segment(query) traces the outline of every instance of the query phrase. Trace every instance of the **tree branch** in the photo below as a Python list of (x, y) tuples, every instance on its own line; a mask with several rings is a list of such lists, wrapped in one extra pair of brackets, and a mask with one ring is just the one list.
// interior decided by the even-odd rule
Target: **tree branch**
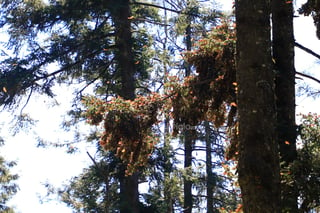
[(99, 169), (99, 167), (96, 161), (95, 160), (88, 151), (86, 152), (89, 157), (96, 167), (97, 168)]
[[(48, 77), (54, 76), (65, 71), (70, 68), (79, 64), (83, 63), (84, 60), (97, 54), (103, 50), (94, 50), (96, 51), (92, 52), (84, 57), (80, 60), (76, 61), (73, 63), (67, 65), (53, 72), (48, 74), (44, 74), (41, 76), (39, 76), (32, 81), (35, 82), (36, 82), (40, 80), (50, 78)], [(112, 48), (117, 47), (114, 45), (108, 47), (109, 49)], [(106, 65), (107, 66), (111, 65), (110, 64)], [(112, 58), (111, 63), (113, 60)]]
[(195, 13), (185, 12), (173, 9), (172, 9), (162, 6), (149, 3), (141, 2), (133, 1), (132, 5), (133, 4), (141, 5), (145, 6), (154, 7), (156, 8), (165, 10), (179, 14), (191, 15), (192, 16), (197, 17), (201, 17), (200, 15)]
[(306, 74), (299, 72), (296, 71), (296, 75), (297, 74), (304, 77), (308, 78), (320, 84), (320, 80), (316, 78)]
[(134, 4), (145, 6), (154, 7), (160, 9), (166, 10), (179, 14), (180, 14), (184, 12), (178, 10), (167, 8), (162, 6), (149, 3), (143, 2), (141, 2), (133, 1), (133, 5)]
[(33, 85), (32, 84), (30, 92), (25, 103), (21, 109), (20, 111), (20, 115), (24, 114), (23, 113), (23, 111), (29, 102), (33, 92), (34, 87), (33, 89)]
[(296, 42), (295, 43), (294, 42), (295, 46), (306, 52), (319, 59), (320, 61), (320, 55), (316, 53), (310, 49)]

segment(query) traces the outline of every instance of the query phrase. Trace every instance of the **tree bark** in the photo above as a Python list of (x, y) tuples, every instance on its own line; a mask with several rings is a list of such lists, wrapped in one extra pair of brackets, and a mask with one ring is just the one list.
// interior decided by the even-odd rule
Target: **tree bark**
[(279, 161), (278, 154), (278, 147), (275, 128), (276, 122), (276, 115), (274, 91), (274, 76), (271, 52), (270, 9), (270, 0), (236, 0), (237, 49), (237, 72), (238, 94), (239, 132), (239, 157), (238, 168), (239, 182), (242, 194), (243, 204), (243, 209), (245, 213), (280, 213)]
[(117, 50), (115, 54), (116, 59), (117, 63), (116, 72), (120, 73), (121, 85), (121, 89), (119, 92), (120, 96), (126, 99), (133, 100), (135, 97), (135, 82), (134, 78), (135, 70), (134, 62), (133, 43), (132, 35), (131, 30), (131, 22), (129, 17), (131, 17), (131, 12), (129, 4), (130, 0), (113, 0), (113, 6), (111, 12), (113, 19), (115, 27), (115, 39)]
[[(117, 47), (117, 51), (115, 55), (117, 63), (116, 71), (120, 74), (121, 84), (121, 88), (118, 94), (125, 99), (132, 100), (135, 98), (135, 83), (134, 76), (135, 72), (132, 35), (131, 30), (131, 23), (129, 17), (131, 17), (131, 12), (129, 4), (131, 2), (128, 0), (115, 0), (111, 2), (113, 6), (111, 12), (112, 17), (114, 22), (115, 30), (115, 42)], [(138, 173), (134, 173), (133, 175), (129, 176), (125, 176), (126, 165), (122, 165), (122, 169), (119, 180), (120, 182), (120, 213), (139, 213), (139, 206), (138, 177)]]
[[(281, 0), (272, 0), (272, 21), (273, 43), (272, 49), (274, 62), (276, 71), (276, 90), (277, 122), (277, 132), (280, 151), (280, 161), (284, 162), (283, 167), (287, 167), (297, 158), (296, 141), (297, 134), (296, 133), (295, 110), (295, 78), (294, 55), (294, 44), (295, 46), (293, 27), (293, 7), (292, 2), (288, 2)], [(298, 212), (298, 207), (297, 200), (298, 196), (294, 185), (282, 182), (281, 187), (281, 208), (283, 212), (288, 212), (293, 213)]]

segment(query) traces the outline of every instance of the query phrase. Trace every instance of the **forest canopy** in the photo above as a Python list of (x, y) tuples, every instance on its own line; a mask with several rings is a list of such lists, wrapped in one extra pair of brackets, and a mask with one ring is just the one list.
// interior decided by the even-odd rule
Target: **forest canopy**
[[(54, 187), (47, 183), (48, 196), (54, 194), (75, 212), (118, 212), (123, 213), (160, 212), (209, 212), (304, 212), (315, 210), (320, 207), (319, 192), (319, 116), (315, 114), (302, 115), (301, 125), (296, 123), (296, 77), (307, 78), (317, 81), (315, 77), (295, 71), (293, 19), (295, 10), (291, 1), (274, 0), (236, 1), (233, 13), (227, 16), (213, 1), (181, 0), (176, 1), (84, 0), (45, 1), (39, 0), (1, 0), (0, 27), (5, 30), (9, 38), (2, 51), (0, 70), (0, 104), (4, 109), (17, 114), (21, 121), (34, 122), (24, 111), (36, 93), (52, 99), (63, 94), (55, 93), (55, 87), (64, 86), (73, 88), (72, 106), (65, 111), (67, 120), (62, 121), (64, 130), (73, 129), (77, 137), (70, 141), (59, 144), (54, 141), (44, 142), (40, 139), (40, 146), (66, 147), (71, 154), (75, 143), (89, 143), (95, 146), (95, 154), (85, 153), (92, 164), (63, 186)], [(308, 0), (299, 11), (303, 15), (312, 15), (317, 26), (318, 5)], [(17, 176), (8, 175), (6, 167), (0, 177), (7, 183), (16, 180)], [(0, 188), (5, 198), (4, 202), (17, 191), (15, 184), (12, 191)], [(300, 45), (308, 54), (310, 49)], [(11, 167), (14, 163), (7, 164), (2, 164)]]

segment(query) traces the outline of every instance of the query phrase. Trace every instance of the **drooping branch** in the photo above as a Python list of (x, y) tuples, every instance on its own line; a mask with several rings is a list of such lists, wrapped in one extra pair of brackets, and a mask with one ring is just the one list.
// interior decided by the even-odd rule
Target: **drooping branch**
[(295, 46), (306, 52), (319, 59), (320, 61), (320, 55), (316, 53), (310, 49), (296, 42), (295, 41)]
[(299, 72), (296, 71), (296, 75), (297, 74), (304, 77), (308, 78), (320, 84), (320, 80), (312, 76)]
[[(295, 41), (295, 46), (310, 54), (320, 60), (320, 55), (316, 53), (310, 49), (296, 42)], [(296, 71), (296, 75), (297, 74), (304, 77), (312, 80), (320, 84), (320, 80), (312, 76), (299, 72)]]

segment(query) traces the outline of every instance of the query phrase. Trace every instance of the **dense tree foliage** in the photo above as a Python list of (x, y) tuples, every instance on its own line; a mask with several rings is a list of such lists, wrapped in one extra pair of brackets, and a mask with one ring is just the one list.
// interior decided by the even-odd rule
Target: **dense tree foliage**
[(301, 143), (298, 149), (298, 153), (297, 160), (292, 164), (288, 170), (281, 174), (282, 175), (286, 178), (289, 178), (288, 183), (295, 185), (296, 194), (298, 194), (300, 201), (300, 206), (299, 210), (303, 212), (308, 212), (314, 209), (319, 208), (320, 201), (319, 186), (320, 181), (319, 178), (319, 168), (320, 164), (319, 151), (319, 137), (320, 119), (318, 114), (312, 114), (311, 113), (302, 116), (300, 136)]

